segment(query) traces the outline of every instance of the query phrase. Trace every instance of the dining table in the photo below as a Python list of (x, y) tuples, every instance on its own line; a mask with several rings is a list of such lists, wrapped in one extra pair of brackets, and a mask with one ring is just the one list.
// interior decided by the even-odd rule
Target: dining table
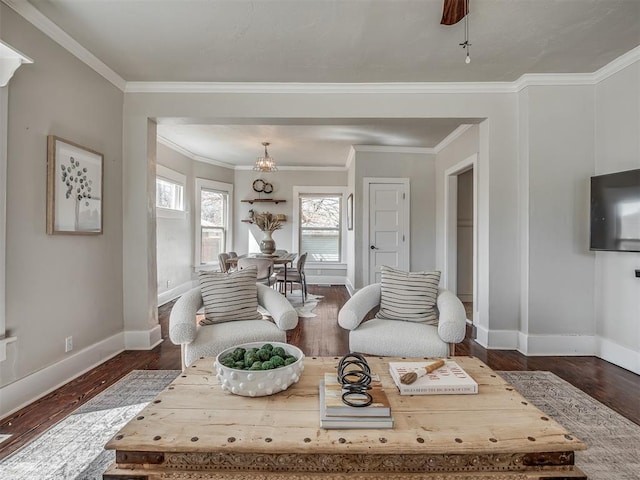
[(226, 260), (228, 266), (236, 269), (239, 258), (266, 258), (272, 260), (274, 265), (284, 265), (284, 280), (285, 286), (284, 291), (284, 295), (286, 298), (287, 271), (287, 267), (289, 264), (293, 268), (293, 262), (299, 254), (295, 253), (267, 254), (259, 253), (250, 253), (241, 255), (237, 257), (233, 257)]

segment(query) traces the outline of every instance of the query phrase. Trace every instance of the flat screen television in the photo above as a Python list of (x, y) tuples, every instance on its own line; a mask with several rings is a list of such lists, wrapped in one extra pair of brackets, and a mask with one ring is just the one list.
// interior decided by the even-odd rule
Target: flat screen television
[(590, 250), (640, 252), (640, 169), (591, 177), (590, 239)]

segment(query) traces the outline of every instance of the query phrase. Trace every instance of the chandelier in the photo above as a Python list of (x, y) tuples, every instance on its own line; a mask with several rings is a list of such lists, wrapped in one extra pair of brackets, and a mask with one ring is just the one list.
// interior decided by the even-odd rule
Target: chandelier
[(258, 157), (253, 168), (254, 171), (269, 172), (273, 172), (278, 170), (275, 163), (274, 159), (268, 154), (267, 147), (271, 144), (268, 142), (261, 142), (264, 147), (264, 156)]

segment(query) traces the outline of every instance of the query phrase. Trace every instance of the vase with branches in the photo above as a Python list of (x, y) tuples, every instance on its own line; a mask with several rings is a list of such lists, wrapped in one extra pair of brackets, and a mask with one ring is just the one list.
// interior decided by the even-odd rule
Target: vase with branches
[(272, 237), (273, 232), (282, 228), (282, 224), (275, 214), (268, 212), (259, 212), (254, 214), (254, 222), (263, 233), (264, 231), (264, 236), (259, 245), (262, 253), (270, 255), (274, 253), (276, 249), (275, 242)]

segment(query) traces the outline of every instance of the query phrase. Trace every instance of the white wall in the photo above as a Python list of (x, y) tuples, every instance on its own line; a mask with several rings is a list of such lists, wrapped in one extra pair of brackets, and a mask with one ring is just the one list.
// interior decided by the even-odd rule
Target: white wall
[(156, 245), (157, 267), (157, 287), (159, 299), (172, 290), (191, 282), (193, 259), (193, 247), (194, 230), (192, 218), (194, 191), (193, 181), (189, 177), (193, 160), (159, 143), (157, 147), (157, 165), (166, 167), (183, 175), (185, 180), (183, 195), (184, 206), (185, 212), (163, 212), (161, 208), (156, 210)]
[(587, 300), (593, 298), (593, 254), (588, 251), (589, 179), (593, 173), (594, 119), (593, 86), (578, 87), (529, 87), (529, 129), (528, 133), (529, 191), (529, 306), (529, 334), (562, 335), (594, 335), (593, 303)]
[[(64, 380), (123, 348), (122, 338), (106, 346), (102, 343), (123, 333), (122, 279), (122, 130), (123, 94), (110, 83), (5, 6), (0, 4), (2, 38), (33, 59), (35, 64), (20, 68), (12, 80), (9, 94), (8, 145), (6, 304), (7, 329), (19, 339), (7, 347), (7, 361), (0, 363), (0, 385), (5, 386), (74, 357), (76, 353), (89, 351), (81, 364), (70, 367)], [(104, 154), (103, 234), (95, 236), (45, 235), (47, 134), (54, 134), (88, 147)], [(45, 374), (38, 385), (39, 393), (52, 387), (62, 379)], [(4, 388), (0, 394), (0, 415), (15, 406)], [(73, 352), (64, 353), (66, 336), (73, 336)], [(102, 344), (100, 349), (91, 350), (96, 344)]]
[[(618, 252), (596, 252), (594, 277), (596, 332), (599, 337), (599, 355), (606, 359), (640, 374), (640, 279), (634, 277), (634, 269), (640, 269), (640, 253)], [(640, 168), (640, 81), (640, 62), (637, 62), (596, 85), (595, 93), (596, 122), (595, 129), (595, 175)]]
[(185, 183), (184, 197), (186, 213), (179, 215), (162, 216), (161, 214), (156, 215), (156, 241), (158, 298), (162, 301), (168, 301), (180, 295), (191, 282), (197, 278), (194, 274), (195, 218), (194, 202), (195, 198), (195, 178), (202, 178), (227, 183), (233, 183), (234, 170), (194, 160), (158, 142), (157, 151), (157, 163), (185, 175)]
[(410, 178), (410, 224), (411, 229), (410, 248), (411, 270), (416, 271), (435, 270), (435, 242), (436, 234), (435, 215), (436, 211), (435, 192), (435, 155), (429, 154), (391, 152), (369, 152), (356, 150), (355, 159), (355, 172), (354, 219), (357, 226), (355, 230), (355, 280), (357, 289), (363, 286), (369, 281), (363, 277), (363, 243), (364, 233), (362, 228), (364, 207), (363, 177), (396, 178)]

